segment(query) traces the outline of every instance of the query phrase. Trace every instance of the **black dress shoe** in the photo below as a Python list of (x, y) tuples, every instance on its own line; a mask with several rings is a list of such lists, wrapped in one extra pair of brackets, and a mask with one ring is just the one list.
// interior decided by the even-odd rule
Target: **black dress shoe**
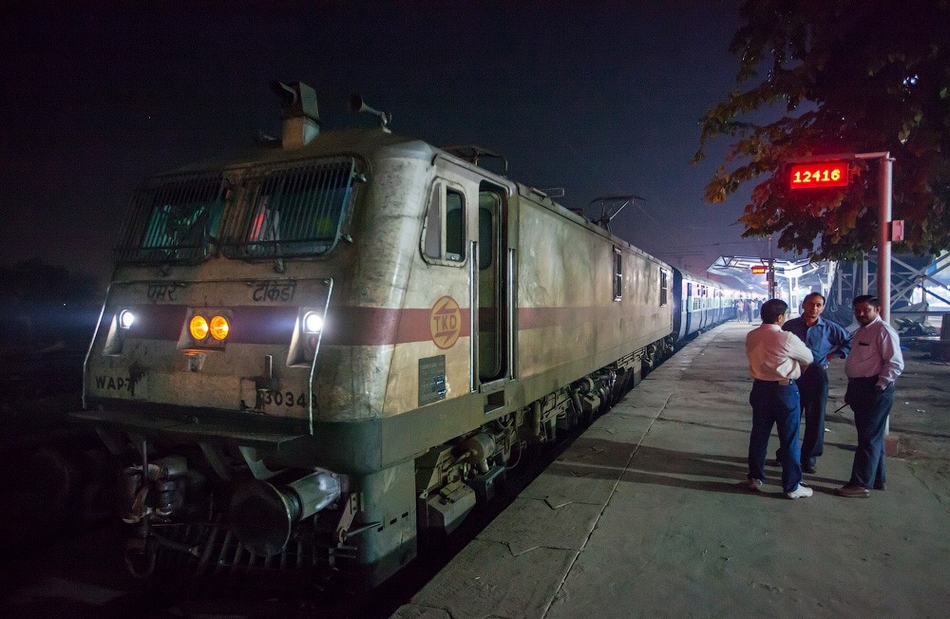
[(817, 467), (814, 465), (807, 464), (803, 464), (801, 467), (803, 472), (811, 474), (813, 474), (817, 472)]
[(885, 491), (885, 482), (877, 482), (873, 485), (874, 490)]

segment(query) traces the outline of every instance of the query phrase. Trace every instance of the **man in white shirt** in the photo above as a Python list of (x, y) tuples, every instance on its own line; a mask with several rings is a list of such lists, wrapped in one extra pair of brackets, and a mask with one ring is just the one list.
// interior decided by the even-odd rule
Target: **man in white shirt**
[(748, 485), (751, 490), (760, 491), (765, 479), (765, 464), (769, 437), (773, 424), (777, 427), (780, 445), (783, 490), (789, 499), (812, 497), (813, 491), (802, 483), (802, 472), (800, 461), (799, 431), (801, 419), (800, 396), (795, 380), (799, 378), (806, 367), (814, 361), (812, 351), (793, 333), (782, 330), (789, 305), (779, 299), (771, 299), (763, 304), (761, 311), (762, 324), (747, 334), (746, 349), (751, 375), (754, 380), (750, 400), (753, 410), (753, 423), (750, 438), (748, 461)]
[(862, 498), (869, 496), (871, 488), (885, 490), (885, 464), (884, 441), (887, 419), (893, 403), (895, 382), (904, 367), (899, 337), (895, 330), (880, 318), (880, 302), (875, 296), (861, 295), (853, 300), (854, 315), (860, 326), (852, 337), (852, 347), (845, 364), (848, 386), (845, 399), (854, 412), (858, 441), (849, 482), (835, 492), (841, 497)]

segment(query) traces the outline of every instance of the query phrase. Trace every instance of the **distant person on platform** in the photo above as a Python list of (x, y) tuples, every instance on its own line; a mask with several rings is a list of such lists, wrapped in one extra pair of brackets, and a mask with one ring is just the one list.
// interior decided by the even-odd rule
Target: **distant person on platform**
[[(797, 382), (801, 400), (801, 407), (805, 420), (805, 427), (801, 449), (801, 467), (804, 472), (812, 474), (817, 472), (817, 458), (823, 454), (826, 408), (828, 396), (828, 365), (835, 357), (846, 358), (851, 348), (851, 335), (841, 326), (834, 322), (820, 317), (825, 307), (825, 297), (816, 291), (805, 296), (802, 305), (802, 315), (784, 322), (782, 329), (793, 333), (807, 345), (814, 355), (815, 363), (809, 365)], [(781, 454), (776, 456), (781, 461)]]
[(868, 497), (870, 489), (885, 490), (885, 462), (884, 441), (887, 419), (893, 403), (896, 380), (904, 366), (899, 337), (894, 328), (880, 318), (880, 301), (872, 295), (861, 295), (853, 299), (854, 316), (860, 326), (852, 337), (852, 349), (846, 360), (845, 369), (849, 381), (844, 401), (853, 409), (858, 442), (849, 482), (835, 492), (845, 497)]
[(800, 397), (796, 381), (813, 361), (813, 355), (804, 342), (790, 332), (783, 331), (788, 305), (780, 299), (770, 299), (763, 304), (761, 312), (762, 324), (746, 335), (746, 353), (749, 361), (750, 373), (754, 380), (750, 398), (753, 411), (753, 418), (748, 457), (748, 488), (759, 492), (765, 480), (765, 462), (772, 425), (777, 427), (782, 457), (782, 486), (787, 498), (796, 499), (812, 496), (813, 490), (802, 483), (798, 437), (801, 418)]
[(745, 306), (745, 312), (746, 320), (751, 324), (753, 320), (753, 313), (755, 306), (755, 300), (751, 298), (746, 301)]

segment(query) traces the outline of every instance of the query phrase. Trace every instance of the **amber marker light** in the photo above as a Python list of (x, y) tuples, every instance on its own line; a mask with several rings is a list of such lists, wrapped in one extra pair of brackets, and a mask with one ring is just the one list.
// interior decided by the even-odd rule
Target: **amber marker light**
[(215, 340), (222, 341), (226, 338), (229, 332), (229, 325), (228, 321), (224, 316), (216, 315), (211, 319), (210, 326), (210, 331), (211, 335)]
[(189, 324), (189, 330), (193, 339), (197, 341), (203, 340), (208, 334), (210, 329), (209, 324), (206, 318), (200, 315), (194, 315)]

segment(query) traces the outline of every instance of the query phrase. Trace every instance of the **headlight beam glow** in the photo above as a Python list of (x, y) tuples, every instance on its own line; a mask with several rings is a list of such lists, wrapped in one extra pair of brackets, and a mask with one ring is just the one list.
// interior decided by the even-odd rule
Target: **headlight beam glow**
[(307, 333), (318, 333), (323, 329), (324, 323), (323, 318), (316, 312), (308, 312), (303, 319), (303, 330)]

